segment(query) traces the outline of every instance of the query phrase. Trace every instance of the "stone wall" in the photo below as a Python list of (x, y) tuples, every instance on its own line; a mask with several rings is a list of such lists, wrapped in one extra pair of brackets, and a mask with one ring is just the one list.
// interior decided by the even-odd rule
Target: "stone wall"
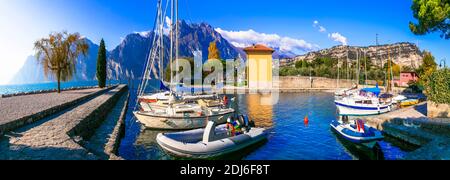
[(105, 147), (105, 152), (110, 156), (110, 160), (122, 160), (122, 158), (116, 155), (119, 147), (120, 145), (121, 139), (124, 135), (125, 131), (125, 121), (128, 108), (130, 93), (128, 93), (127, 98), (127, 99), (123, 108), (121, 114), (112, 134), (108, 142)]
[(446, 104), (439, 104), (429, 101), (428, 102), (428, 108), (427, 106), (428, 112), (428, 117), (431, 118), (450, 118), (450, 105)]
[(104, 103), (90, 114), (88, 115), (82, 120), (72, 129), (67, 133), (71, 137), (81, 137), (84, 139), (89, 139), (95, 131), (102, 123), (104, 119), (108, 114), (109, 112), (120, 98), (123, 94), (125, 92), (128, 90), (128, 86), (122, 86), (120, 90), (116, 93)]
[(344, 79), (339, 80), (339, 86), (337, 86), (338, 80), (334, 79), (318, 77), (312, 77), (312, 85), (311, 82), (310, 77), (300, 76), (287, 76), (283, 77), (279, 77), (279, 87), (282, 89), (306, 89), (310, 88), (325, 89), (345, 88), (349, 88), (353, 86), (353, 81), (351, 80), (342, 80)]

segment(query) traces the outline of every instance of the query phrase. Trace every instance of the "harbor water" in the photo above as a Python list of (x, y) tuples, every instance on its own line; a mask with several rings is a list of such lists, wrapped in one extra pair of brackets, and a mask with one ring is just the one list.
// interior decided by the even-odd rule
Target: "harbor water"
[[(12, 94), (22, 92), (28, 92), (44, 90), (52, 90), (57, 88), (57, 83), (55, 82), (50, 82), (46, 83), (33, 84), (13, 85), (0, 85), (0, 95), (5, 94)], [(61, 89), (71, 88), (76, 87), (82, 87), (97, 86), (99, 82), (95, 81), (82, 81), (78, 82), (62, 82), (61, 85)], [(112, 84), (117, 84), (121, 82), (114, 80), (113, 79), (110, 83), (108, 80), (107, 84), (111, 83)]]
[[(237, 96), (236, 101), (239, 112), (243, 114), (248, 114), (251, 119), (255, 121), (257, 126), (264, 127), (269, 130), (269, 136), (267, 142), (246, 149), (237, 153), (221, 158), (226, 159), (267, 160), (341, 160), (364, 159), (401, 159), (412, 149), (400, 142), (388, 137), (379, 143), (379, 149), (375, 150), (355, 145), (339, 138), (330, 128), (329, 124), (335, 118), (336, 110), (333, 93), (282, 93), (278, 95), (244, 94)], [(126, 119), (126, 130), (118, 152), (121, 157), (130, 160), (167, 160), (175, 158), (165, 153), (158, 145), (155, 140), (157, 135), (161, 131), (146, 130), (139, 124), (132, 114), (136, 100), (136, 87), (139, 82), (135, 82), (130, 89), (130, 101)], [(43, 83), (43, 84), (8, 86), (0, 86), (0, 94), (7, 94), (41, 90), (56, 89), (56, 83)], [(91, 81), (89, 82), (78, 82), (62, 83), (62, 88), (89, 86), (95, 86), (97, 82)], [(261, 102), (268, 100), (274, 103), (274, 105), (262, 105)], [(309, 123), (304, 123), (304, 117), (308, 115)]]
[[(337, 137), (330, 128), (330, 122), (336, 118), (336, 108), (334, 104), (334, 97), (332, 93), (282, 93), (277, 96), (273, 95), (249, 94), (238, 95), (236, 98), (240, 113), (248, 114), (250, 118), (256, 122), (256, 126), (266, 128), (270, 131), (268, 141), (263, 144), (248, 148), (240, 152), (221, 158), (235, 160), (241, 159), (250, 160), (341, 160), (364, 159), (378, 159), (393, 160), (403, 158), (411, 149), (389, 137), (379, 143), (379, 148), (375, 149), (371, 149), (350, 143)], [(125, 159), (138, 160), (168, 160), (176, 158), (164, 152), (158, 145), (155, 139), (157, 135), (160, 131), (144, 129), (133, 116), (132, 111), (135, 105), (136, 98), (135, 93), (131, 93), (130, 105), (126, 121), (126, 132), (119, 149), (119, 155)], [(275, 105), (261, 105), (261, 101), (267, 100), (276, 101)], [(305, 125), (304, 120), (307, 115), (309, 119), (309, 123)]]

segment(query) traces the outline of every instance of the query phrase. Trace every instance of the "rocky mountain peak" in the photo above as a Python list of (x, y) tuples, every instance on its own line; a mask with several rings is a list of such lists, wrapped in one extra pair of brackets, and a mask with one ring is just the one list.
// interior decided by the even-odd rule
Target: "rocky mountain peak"
[(361, 60), (364, 57), (366, 57), (372, 61), (376, 65), (381, 66), (385, 64), (389, 58), (393, 60), (393, 62), (402, 66), (408, 66), (418, 68), (422, 63), (423, 55), (419, 48), (415, 44), (407, 42), (401, 42), (399, 43), (389, 44), (374, 46), (345, 46), (341, 45), (330, 48), (308, 53), (304, 55), (298, 56), (292, 59), (286, 60), (289, 61), (285, 64), (291, 64), (301, 60), (312, 61), (317, 58), (322, 57), (330, 57), (336, 60), (347, 60), (347, 56), (350, 61), (357, 61), (358, 56)]

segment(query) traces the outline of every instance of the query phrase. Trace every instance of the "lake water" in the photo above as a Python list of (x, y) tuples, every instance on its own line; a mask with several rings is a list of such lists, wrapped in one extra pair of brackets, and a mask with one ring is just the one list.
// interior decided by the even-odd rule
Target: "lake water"
[[(49, 90), (56, 89), (57, 87), (57, 83), (55, 82), (49, 82), (47, 83), (32, 84), (16, 85), (0, 85), (0, 95), (3, 94), (12, 94), (20, 92), (27, 92), (43, 90)], [(81, 82), (62, 82), (61, 85), (61, 89), (76, 87), (81, 87), (94, 86), (98, 85), (98, 81), (83, 81)], [(117, 81), (111, 81), (112, 84), (116, 84), (120, 82)], [(108, 81), (107, 84), (109, 83)]]
[[(404, 147), (402, 143), (391, 138), (387, 138), (380, 142), (381, 151), (373, 151), (366, 148), (354, 145), (338, 138), (331, 130), (329, 124), (335, 117), (336, 108), (333, 102), (333, 94), (327, 93), (284, 93), (279, 95), (278, 103), (272, 106), (260, 105), (261, 98), (267, 98), (266, 96), (258, 95), (239, 95), (237, 99), (240, 113), (248, 114), (255, 121), (257, 126), (262, 126), (268, 128), (270, 132), (268, 140), (265, 144), (249, 148), (242, 152), (223, 158), (228, 159), (267, 160), (340, 160), (363, 159), (398, 159), (403, 157), (408, 153), (409, 147)], [(132, 113), (136, 99), (136, 89), (131, 88), (130, 102), (126, 120), (126, 132), (119, 149), (119, 155), (126, 159), (135, 160), (159, 160), (174, 159), (173, 157), (164, 153), (155, 141), (156, 135), (161, 131), (144, 130), (134, 117)], [(56, 83), (42, 83), (44, 84), (24, 85), (0, 86), (0, 94), (7, 94), (20, 92), (52, 89), (56, 88)], [(62, 83), (62, 88), (97, 85), (96, 81), (88, 82), (76, 82)], [(308, 125), (303, 124), (303, 119), (307, 114), (310, 121)], [(272, 101), (278, 99), (273, 95), (268, 98)]]
[[(329, 124), (335, 117), (336, 108), (334, 104), (334, 96), (330, 93), (284, 93), (279, 95), (279, 99), (277, 104), (272, 106), (265, 106), (260, 104), (262, 98), (277, 99), (276, 96), (250, 95), (238, 95), (239, 112), (249, 115), (256, 123), (256, 125), (268, 128), (270, 132), (268, 140), (265, 144), (249, 148), (240, 153), (224, 157), (224, 159), (269, 160), (341, 160), (364, 159), (385, 159), (390, 160), (403, 158), (411, 149), (407, 147), (398, 147), (401, 143), (389, 138), (379, 143), (381, 149), (376, 151), (352, 144), (338, 138), (331, 130)], [(175, 158), (163, 152), (156, 142), (155, 138), (160, 131), (146, 130), (137, 122), (132, 113), (136, 96), (132, 93), (130, 101), (130, 107), (127, 114), (126, 125), (126, 133), (119, 149), (119, 155), (126, 159), (139, 160), (166, 160)], [(309, 124), (305, 125), (303, 120), (307, 114), (309, 118)]]

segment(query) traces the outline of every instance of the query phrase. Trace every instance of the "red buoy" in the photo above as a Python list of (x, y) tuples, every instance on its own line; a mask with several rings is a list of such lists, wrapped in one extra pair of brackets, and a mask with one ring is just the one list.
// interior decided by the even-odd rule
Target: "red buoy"
[(304, 124), (307, 125), (309, 124), (309, 119), (307, 115), (306, 115), (304, 119)]

